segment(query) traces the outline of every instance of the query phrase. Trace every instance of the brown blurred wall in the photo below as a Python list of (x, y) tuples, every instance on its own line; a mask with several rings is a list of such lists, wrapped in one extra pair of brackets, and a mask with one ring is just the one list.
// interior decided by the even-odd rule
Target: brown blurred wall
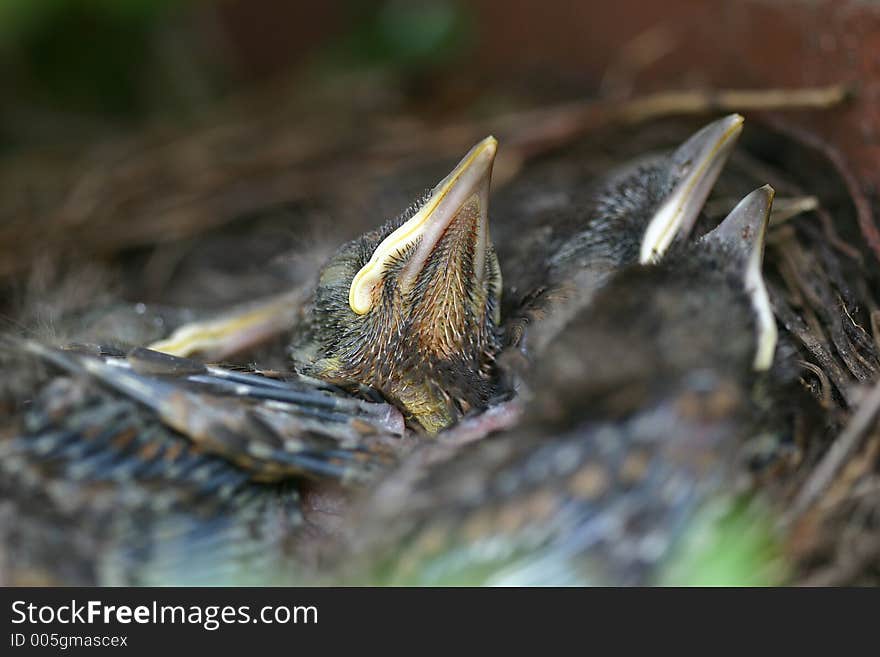
[(615, 0), (611, 2), (575, 2), (482, 0), (477, 2), (484, 31), (478, 58), (488, 71), (503, 71), (537, 61), (599, 78), (639, 36), (658, 52), (658, 59), (635, 74), (635, 87), (640, 90), (693, 86), (732, 87), (777, 87), (852, 82), (857, 94), (856, 101), (844, 110), (824, 115), (800, 115), (792, 119), (841, 149), (866, 186), (876, 191), (880, 180), (880, 3), (857, 0), (662, 0)]
[[(471, 70), (485, 75), (505, 77), (516, 71), (548, 67), (598, 84), (609, 69), (631, 76), (629, 92), (700, 86), (723, 87), (780, 87), (852, 82), (858, 99), (845, 110), (823, 115), (797, 115), (792, 120), (842, 151), (867, 191), (875, 194), (880, 182), (880, 3), (863, 0), (638, 0), (589, 1), (533, 0), (474, 0), (466, 5), (477, 17), (476, 49), (469, 63)], [(295, 62), (320, 41), (341, 31), (354, 3), (306, 3), (271, 0), (222, 0), (220, 16), (241, 57), (243, 66), (259, 76)], [(636, 63), (627, 70), (627, 57)]]

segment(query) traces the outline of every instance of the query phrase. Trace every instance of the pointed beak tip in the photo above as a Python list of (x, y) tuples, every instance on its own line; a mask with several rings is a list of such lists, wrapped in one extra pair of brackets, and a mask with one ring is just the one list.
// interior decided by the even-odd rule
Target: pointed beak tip
[(477, 144), (474, 149), (474, 155), (484, 158), (490, 162), (493, 162), (497, 153), (498, 145), (498, 141), (495, 137), (490, 135)]
[(728, 147), (737, 141), (742, 133), (745, 120), (743, 116), (737, 113), (733, 113), (723, 117), (715, 121), (707, 126), (706, 136), (712, 143), (712, 148), (721, 147)]
[(742, 129), (745, 122), (745, 117), (738, 113), (733, 113), (723, 117), (715, 123), (718, 124), (722, 127), (725, 132), (733, 133), (734, 132), (738, 134)]
[(498, 140), (492, 135), (486, 137), (476, 144), (472, 148), (446, 180), (448, 192), (455, 186), (465, 189), (469, 185), (480, 184), (479, 180), (484, 184), (488, 184), (494, 164), (498, 147)]
[(768, 218), (775, 195), (775, 190), (770, 184), (765, 184), (751, 193), (744, 201), (748, 199), (752, 201), (751, 207)]
[(723, 141), (736, 141), (742, 133), (744, 125), (745, 119), (742, 115), (734, 113), (728, 116), (723, 120), (724, 124), (724, 135), (722, 138)]

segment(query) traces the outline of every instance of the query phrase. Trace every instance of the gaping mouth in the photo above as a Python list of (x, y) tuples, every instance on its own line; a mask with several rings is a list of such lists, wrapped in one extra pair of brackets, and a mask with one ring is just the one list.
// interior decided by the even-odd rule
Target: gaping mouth
[(732, 114), (707, 125), (686, 141), (673, 155), (673, 161), (686, 165), (687, 170), (661, 205), (650, 222), (643, 238), (640, 253), (640, 263), (644, 264), (655, 261), (664, 254), (677, 235), (685, 235), (690, 231), (703, 205), (719, 175), (742, 130), (744, 119), (741, 115)]
[(485, 259), (489, 243), (488, 226), (488, 198), (492, 169), (497, 149), (497, 140), (490, 136), (475, 145), (454, 169), (432, 191), (426, 201), (416, 214), (393, 232), (380, 243), (367, 263), (353, 278), (349, 293), (349, 303), (352, 310), (361, 315), (369, 312), (375, 301), (375, 293), (382, 280), (383, 272), (391, 259), (414, 244), (414, 249), (399, 276), (398, 283), (403, 290), (412, 285), (433, 250), (447, 229), (463, 211), (478, 213), (477, 232), (474, 247), (474, 273), (478, 278), (483, 276)]

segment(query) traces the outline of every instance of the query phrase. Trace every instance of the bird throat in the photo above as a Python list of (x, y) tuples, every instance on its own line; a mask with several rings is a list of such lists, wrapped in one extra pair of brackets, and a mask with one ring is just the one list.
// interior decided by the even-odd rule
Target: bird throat
[[(485, 285), (485, 246), (479, 234), (479, 208), (475, 198), (462, 208), (456, 220), (447, 230), (423, 268), (412, 292), (411, 326), (417, 335), (416, 339), (421, 352), (442, 359), (461, 358), (480, 337), (480, 326), (484, 323), (488, 292)], [(477, 253), (476, 249), (483, 249), (483, 253)]]

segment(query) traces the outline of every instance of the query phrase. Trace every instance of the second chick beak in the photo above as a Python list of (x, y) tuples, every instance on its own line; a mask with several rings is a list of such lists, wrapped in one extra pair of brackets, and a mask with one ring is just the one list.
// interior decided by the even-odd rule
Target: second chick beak
[(664, 254), (676, 236), (685, 235), (691, 230), (703, 205), (720, 173), (742, 130), (744, 119), (740, 114), (732, 114), (707, 125), (692, 136), (673, 153), (670, 165), (676, 169), (678, 179), (670, 193), (653, 216), (644, 235), (640, 251), (640, 262), (644, 264), (655, 261)]
[(412, 289), (430, 257), (449, 228), (459, 221), (472, 229), (474, 289), (482, 287), (487, 252), (489, 248), (488, 201), (492, 170), (498, 143), (491, 135), (475, 145), (451, 172), (431, 191), (418, 211), (380, 243), (367, 263), (353, 278), (349, 293), (349, 304), (354, 312), (361, 315), (370, 311), (376, 299), (376, 295), (389, 262), (408, 250), (413, 249), (398, 276), (399, 289), (406, 292)]

